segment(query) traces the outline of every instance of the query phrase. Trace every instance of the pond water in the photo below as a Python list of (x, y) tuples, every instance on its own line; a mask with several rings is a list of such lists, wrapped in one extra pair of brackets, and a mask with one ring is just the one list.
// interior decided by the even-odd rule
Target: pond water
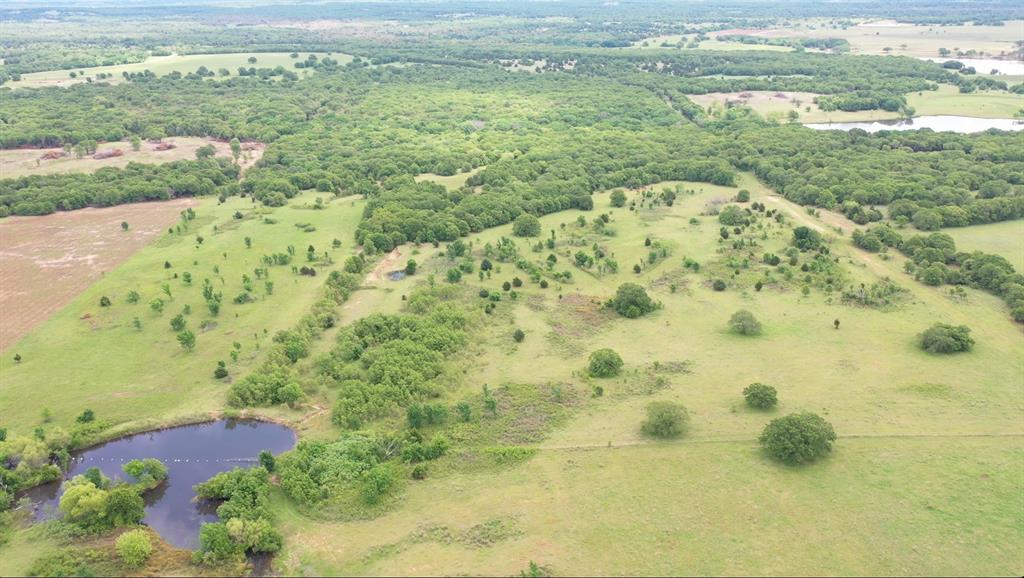
[(950, 60), (954, 60), (963, 64), (967, 67), (974, 67), (978, 74), (988, 74), (994, 69), (1004, 75), (1024, 75), (1024, 61), (988, 59), (975, 59), (950, 57), (946, 58), (938, 58), (928, 57), (922, 59), (927, 60), (941, 64)]
[(938, 115), (916, 117), (912, 119), (898, 119), (875, 121), (821, 123), (808, 123), (803, 126), (818, 130), (842, 130), (861, 129), (871, 133), (887, 130), (913, 130), (926, 128), (939, 132), (977, 133), (993, 128), (1008, 131), (1017, 131), (1024, 130), (1024, 121), (1013, 119), (987, 119), (959, 116)]
[(388, 279), (392, 281), (400, 281), (406, 277), (406, 273), (402, 269), (397, 271), (392, 271), (387, 274)]
[[(197, 501), (192, 487), (218, 473), (238, 467), (247, 467), (255, 463), (259, 451), (268, 450), (275, 454), (292, 449), (297, 441), (293, 430), (279, 424), (252, 420), (234, 420), (230, 419), (147, 432), (119, 439), (85, 450), (73, 453), (67, 477), (81, 474), (91, 467), (98, 467), (111, 479), (126, 479), (120, 466), (134, 459), (153, 458), (161, 460), (168, 467), (169, 479), (157, 488), (145, 494), (146, 514), (143, 522), (158, 532), (168, 543), (181, 548), (195, 549), (198, 545), (198, 532), (202, 523), (216, 521), (216, 503)], [(36, 520), (44, 520), (59, 516), (58, 504), (61, 493), (60, 481), (30, 489), (26, 494), (36, 505)]]

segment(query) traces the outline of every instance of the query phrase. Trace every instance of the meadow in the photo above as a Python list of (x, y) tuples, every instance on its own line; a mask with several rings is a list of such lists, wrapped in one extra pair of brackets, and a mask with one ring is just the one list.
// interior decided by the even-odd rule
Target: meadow
[[(121, 424), (125, 430), (139, 430), (146, 423), (167, 423), (204, 416), (223, 408), (225, 384), (212, 376), (218, 360), (227, 361), (231, 376), (243, 375), (256, 365), (277, 331), (290, 328), (322, 293), (322, 278), (296, 275), (286, 266), (269, 267), (269, 280), (274, 287), (268, 296), (263, 279), (254, 287), (255, 303), (236, 304), (231, 301), (243, 292), (242, 275), (252, 278), (264, 254), (285, 252), (288, 246), (297, 247), (296, 265), (301, 265), (310, 244), (339, 263), (355, 249), (350, 240), (361, 213), (362, 201), (337, 198), (320, 211), (313, 208), (316, 195), (307, 193), (288, 206), (272, 210), (256, 208), (250, 199), (234, 197), (222, 204), (210, 197), (195, 206), (196, 217), (182, 232), (165, 233), (118, 268), (108, 272), (57, 313), (5, 351), (0, 367), (5, 379), (0, 402), (6, 409), (6, 426), (16, 431), (27, 431), (39, 422), (41, 407), (49, 408), (56, 423), (69, 423), (88, 406), (101, 419)], [(179, 346), (169, 321), (188, 306), (192, 313), (183, 315), (196, 335), (196, 348), (190, 352)], [(211, 316), (200, 292), (204, 279), (211, 279), (215, 290), (225, 295), (220, 315)], [(163, 299), (165, 308), (159, 314), (149, 306), (153, 299)], [(229, 357), (235, 343), (240, 345), (237, 362)], [(130, 290), (140, 294), (138, 303), (128, 303)], [(112, 301), (110, 307), (100, 307), (102, 296)], [(341, 248), (332, 248), (333, 239), (343, 240)], [(252, 238), (252, 248), (246, 248), (245, 237)], [(20, 363), (11, 359), (15, 352), (22, 357)], [(191, 274), (191, 284), (185, 282), (184, 273)], [(170, 297), (162, 290), (166, 283)], [(141, 328), (132, 324), (138, 318)]]
[[(791, 110), (797, 111), (800, 122), (810, 123), (882, 120), (900, 118), (899, 113), (880, 110), (848, 112), (839, 110), (823, 112), (813, 100), (818, 95), (802, 92), (747, 91), (730, 93), (712, 93), (701, 95), (690, 95), (689, 99), (707, 109), (710, 105), (722, 111), (728, 102), (743, 103), (762, 115), (784, 121)], [(936, 115), (949, 115), (979, 118), (1014, 118), (1024, 107), (1024, 96), (997, 91), (963, 94), (955, 87), (942, 84), (938, 90), (911, 93), (907, 95), (907, 104), (915, 110), (915, 116)]]
[[(619, 273), (597, 277), (577, 270), (574, 283), (522, 289), (510, 312), (470, 348), (459, 398), (487, 384), (522, 384), (542, 390), (554, 383), (581, 393), (568, 421), (536, 445), (539, 454), (521, 467), (444, 474), (408, 485), (400, 503), (376, 519), (349, 522), (309, 520), (284, 500), (274, 500), (287, 543), (277, 562), (285, 572), (355, 574), (517, 573), (533, 561), (557, 574), (690, 573), (802, 574), (811, 567), (824, 574), (921, 572), (946, 574), (978, 569), (995, 574), (1011, 574), (1017, 556), (1001, 546), (1024, 539), (1020, 517), (1004, 506), (1024, 481), (1017, 467), (1024, 448), (1019, 422), (1019, 376), (1023, 370), (1019, 333), (994, 297), (972, 291), (966, 303), (952, 301), (941, 290), (923, 287), (901, 272), (900, 258), (887, 260), (858, 251), (840, 236), (831, 243), (854, 285), (890, 277), (911, 293), (907, 303), (888, 311), (842, 305), (838, 296), (781, 289), (712, 291), (702, 276), (680, 272), (683, 256), (707, 264), (718, 252), (716, 219), (698, 216), (711, 199), (733, 197), (737, 189), (697, 183), (663, 183), (696, 191), (671, 207), (639, 212), (612, 209), (613, 236), (602, 241), (623, 266), (643, 257), (646, 237), (672, 242), (670, 258), (636, 276), (626, 265)], [(804, 410), (819, 412), (833, 423), (840, 437), (833, 455), (811, 468), (795, 468), (773, 464), (754, 444), (761, 427), (771, 417)], [(919, 351), (914, 336), (935, 320), (970, 324), (980, 345), (968, 356), (943, 360)], [(638, 431), (646, 404), (655, 398), (683, 402), (692, 415), (689, 433), (678, 442), (651, 441)], [(605, 299), (625, 280), (647, 286), (665, 308), (638, 321), (604, 315), (586, 303)], [(621, 377), (604, 380), (585, 377), (586, 355), (602, 346), (616, 349), (627, 363)], [(767, 413), (746, 408), (739, 390), (755, 380), (775, 385), (780, 391), (780, 407)], [(740, 308), (750, 309), (765, 325), (764, 336), (749, 339), (726, 331), (728, 315)], [(828, 232), (833, 229), (746, 178), (740, 184), (795, 218)], [(560, 229), (583, 213), (570, 211), (542, 218), (543, 231)], [(439, 527), (456, 536), (495, 531), (489, 539), (452, 541), (432, 538)], [(475, 247), (511, 234), (506, 226), (471, 237)], [(516, 272), (506, 270), (477, 285), (494, 292)], [(656, 366), (686, 368), (663, 373), (666, 383), (651, 385)], [(527, 334), (518, 346), (509, 337), (516, 326)], [(596, 212), (608, 211), (607, 195), (597, 195)], [(594, 384), (604, 387), (601, 398), (586, 395)], [(786, 243), (780, 230), (768, 247)], [(672, 293), (666, 276), (683, 287)], [(570, 330), (571, 344), (559, 337)]]
[(952, 236), (961, 250), (970, 251), (978, 250), (999, 255), (1007, 259), (1019, 270), (1024, 270), (1024, 245), (1021, 241), (1024, 237), (1024, 223), (1017, 221), (950, 229), (943, 231)]
[[(185, 74), (196, 71), (201, 65), (214, 72), (222, 68), (229, 70), (228, 77), (237, 76), (239, 67), (273, 68), (281, 66), (302, 76), (312, 74), (310, 69), (294, 69), (294, 63), (304, 59), (309, 54), (315, 54), (320, 58), (327, 53), (305, 52), (301, 53), (298, 58), (292, 58), (288, 52), (238, 52), (236, 53), (184, 54), (174, 54), (166, 56), (151, 56), (142, 62), (110, 66), (91, 67), (74, 70), (54, 70), (23, 74), (21, 80), (8, 83), (11, 88), (19, 88), (53, 86), (66, 86), (89, 81), (86, 79), (98, 80), (95, 76), (101, 73), (112, 76), (102, 81), (113, 83), (123, 82), (123, 73), (141, 73), (147, 70), (158, 76), (163, 76), (176, 71)], [(330, 54), (342, 64), (352, 60), (351, 56), (343, 54)], [(72, 72), (77, 73), (75, 78), (69, 77)], [(257, 58), (255, 63), (250, 62), (249, 58)]]

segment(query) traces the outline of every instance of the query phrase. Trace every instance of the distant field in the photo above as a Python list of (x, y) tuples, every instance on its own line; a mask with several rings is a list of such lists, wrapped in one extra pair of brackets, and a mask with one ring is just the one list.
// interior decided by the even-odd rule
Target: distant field
[[(813, 93), (762, 91), (747, 91), (742, 93), (711, 93), (703, 95), (689, 95), (690, 100), (706, 108), (717, 103), (723, 107), (727, 101), (744, 103), (763, 115), (773, 115), (784, 121), (788, 112), (793, 109), (799, 112), (799, 122), (837, 122), (879, 120), (899, 118), (899, 113), (876, 110), (852, 112), (836, 111), (823, 111), (812, 101), (817, 95)], [(908, 105), (914, 107), (917, 116), (930, 115), (955, 115), (982, 118), (1013, 118), (1017, 112), (1024, 108), (1024, 96), (1003, 92), (992, 91), (961, 95), (956, 87), (943, 85), (936, 91), (924, 91), (907, 95)], [(750, 97), (742, 98), (740, 94), (746, 94)]]
[(867, 21), (844, 29), (827, 26), (821, 20), (797, 20), (793, 25), (782, 28), (720, 31), (711, 35), (743, 33), (757, 36), (780, 37), (844, 38), (851, 44), (851, 54), (888, 54), (921, 57), (938, 57), (940, 48), (946, 48), (954, 52), (973, 50), (980, 52), (980, 56), (997, 57), (1014, 52), (1013, 42), (1023, 39), (1024, 21), (1009, 21), (1003, 26), (977, 26), (973, 25), (941, 26), (933, 25), (917, 26), (889, 21)]
[(954, 237), (959, 251), (973, 251), (978, 250), (1003, 256), (1012, 263), (1018, 272), (1024, 271), (1024, 221), (1018, 220), (998, 223), (945, 229), (942, 231)]
[[(165, 75), (175, 71), (185, 74), (204, 66), (215, 72), (222, 67), (229, 70), (231, 76), (236, 76), (238, 67), (273, 68), (280, 65), (300, 75), (312, 74), (311, 69), (294, 69), (294, 63), (304, 59), (311, 53), (301, 52), (298, 58), (291, 58), (289, 53), (232, 53), (176, 55), (151, 57), (143, 62), (121, 65), (94, 67), (75, 70), (79, 75), (74, 79), (70, 78), (71, 70), (58, 70), (24, 74), (21, 81), (7, 83), (11, 88), (45, 86), (66, 86), (80, 82), (85, 82), (87, 78), (94, 78), (99, 73), (113, 74), (112, 78), (102, 81), (115, 83), (123, 81), (122, 72), (136, 73), (148, 70), (159, 76)], [(342, 63), (346, 63), (353, 58), (349, 55), (337, 53), (330, 56)], [(250, 57), (258, 58), (256, 63), (247, 62)], [(324, 57), (325, 53), (315, 53), (319, 57)]]
[[(745, 44), (737, 42), (718, 41), (713, 39), (699, 42), (697, 49), (706, 50), (731, 51), (742, 51), (757, 50), (781, 52), (793, 51), (793, 47), (783, 46)], [(633, 47), (644, 49), (662, 49), (677, 48), (676, 45), (682, 38), (688, 41), (693, 38), (681, 35), (663, 35), (634, 42)], [(671, 46), (661, 46), (666, 42)]]
[[(143, 141), (139, 151), (134, 151), (130, 142), (124, 141), (104, 143), (98, 146), (97, 151), (102, 152), (120, 149), (124, 155), (101, 159), (94, 159), (90, 154), (80, 159), (72, 153), (57, 159), (45, 160), (40, 157), (52, 152), (61, 152), (60, 148), (44, 149), (27, 148), (0, 150), (0, 178), (15, 178), (32, 175), (77, 172), (91, 173), (106, 167), (124, 167), (130, 163), (159, 164), (185, 159), (195, 159), (195, 150), (210, 143), (217, 149), (216, 156), (230, 158), (232, 154), (228, 143), (212, 139), (193, 137), (170, 137), (162, 139), (162, 142), (172, 144), (176, 147), (168, 150), (156, 150), (157, 144)], [(245, 143), (251, 150), (245, 150), (238, 161), (244, 169), (256, 162), (262, 155), (264, 147), (261, 143)]]

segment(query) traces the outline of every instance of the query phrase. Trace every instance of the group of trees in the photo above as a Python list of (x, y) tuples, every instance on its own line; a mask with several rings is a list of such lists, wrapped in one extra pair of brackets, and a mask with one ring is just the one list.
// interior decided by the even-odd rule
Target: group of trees
[(272, 526), (272, 518), (269, 507), (269, 493), (270, 489), (269, 474), (265, 467), (255, 467), (247, 469), (236, 469), (218, 474), (193, 488), (200, 499), (222, 501), (217, 508), (218, 522), (203, 524), (200, 530), (200, 547), (194, 554), (194, 561), (210, 564), (241, 558), (245, 553), (273, 553), (280, 549), (282, 542), (281, 534)]
[(138, 524), (144, 516), (144, 502), (141, 494), (167, 479), (167, 467), (155, 459), (131, 460), (122, 467), (125, 473), (135, 479), (135, 483), (114, 483), (97, 468), (92, 468), (82, 475), (77, 475), (63, 484), (63, 493), (60, 499), (59, 506), (67, 521), (91, 532), (98, 532), (117, 527)]
[(906, 238), (898, 231), (884, 224), (871, 228), (865, 232), (855, 231), (852, 237), (854, 244), (867, 251), (876, 252), (892, 247), (910, 258), (905, 266), (908, 273), (927, 285), (938, 286), (945, 284), (956, 285), (965, 285), (991, 293), (1003, 299), (1009, 307), (1011, 315), (1015, 321), (1024, 322), (1024, 275), (1015, 271), (1013, 265), (1002, 256), (976, 251), (970, 253), (957, 251), (955, 241), (950, 235), (943, 233), (918, 234)]

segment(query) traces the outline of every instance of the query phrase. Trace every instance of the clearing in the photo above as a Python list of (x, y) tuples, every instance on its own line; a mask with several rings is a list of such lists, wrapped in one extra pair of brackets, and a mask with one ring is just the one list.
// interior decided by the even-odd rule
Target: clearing
[[(133, 150), (130, 141), (107, 142), (98, 146), (97, 153), (120, 150), (122, 155), (98, 159), (89, 154), (79, 159), (72, 153), (65, 153), (61, 148), (21, 148), (0, 150), (0, 178), (18, 178), (24, 176), (76, 172), (91, 173), (106, 167), (124, 167), (130, 163), (159, 164), (181, 160), (192, 160), (196, 159), (195, 150), (211, 143), (216, 149), (215, 156), (231, 158), (232, 154), (229, 143), (211, 138), (185, 137), (167, 137), (158, 143), (142, 141), (139, 151)], [(243, 152), (238, 162), (243, 170), (249, 168), (262, 156), (266, 145), (256, 142), (242, 143)], [(171, 144), (174, 148), (165, 148)]]
[[(12, 216), (0, 221), (0, 307), (5, 313), (0, 335), (0, 349), (6, 349), (37, 325), (70, 302), (78, 294), (163, 233), (178, 220), (180, 212), (197, 203), (192, 199), (178, 199), (165, 202), (129, 204), (106, 208), (90, 208), (36, 217)], [(121, 222), (129, 222), (130, 230), (122, 231)]]

